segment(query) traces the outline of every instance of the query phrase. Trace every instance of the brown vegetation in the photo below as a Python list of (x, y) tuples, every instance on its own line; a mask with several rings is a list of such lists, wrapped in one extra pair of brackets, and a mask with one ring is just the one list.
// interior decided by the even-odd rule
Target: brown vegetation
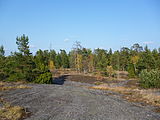
[[(0, 104), (2, 104), (2, 107), (0, 107), (0, 120), (21, 120), (23, 118), (28, 117), (26, 116), (30, 113), (26, 112), (26, 111), (23, 107), (19, 106), (13, 106), (9, 103), (5, 101), (2, 97), (2, 94), (0, 97)], [(0, 82), (0, 91), (9, 90), (16, 89), (20, 89), (31, 88), (31, 87), (24, 85), (20, 82), (10, 82), (12, 83), (4, 82)]]
[(11, 106), (9, 103), (5, 102), (2, 100), (3, 102), (3, 106), (4, 107), (0, 108), (0, 116), (1, 120), (21, 120), (23, 118), (28, 117), (26, 116), (30, 113), (27, 113), (25, 109), (23, 107), (19, 106)]
[(147, 104), (155, 105), (156, 106), (160, 106), (160, 95), (156, 95), (154, 92), (158, 90), (154, 89), (141, 89), (134, 87), (129, 87), (117, 86), (113, 87), (110, 83), (110, 85), (106, 84), (103, 84), (99, 85), (91, 87), (89, 88), (96, 89), (105, 90), (109, 90), (111, 91), (120, 93), (124, 95), (124, 98), (128, 100), (128, 101), (135, 102), (143, 102)]
[(15, 89), (19, 89), (32, 88), (30, 87), (25, 85), (21, 85), (23, 84), (19, 82), (15, 83), (17, 82), (12, 83), (2, 82), (0, 82), (0, 91), (8, 90)]

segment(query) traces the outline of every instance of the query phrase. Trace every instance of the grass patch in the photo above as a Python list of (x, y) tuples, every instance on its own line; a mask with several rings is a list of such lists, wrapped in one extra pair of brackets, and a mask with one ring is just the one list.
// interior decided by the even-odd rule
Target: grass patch
[(109, 90), (115, 92), (117, 92), (124, 95), (124, 98), (128, 100), (128, 101), (135, 102), (143, 102), (147, 104), (150, 104), (156, 106), (160, 106), (160, 96), (153, 93), (155, 91), (152, 89), (147, 89), (149, 90), (144, 89), (140, 89), (132, 87), (131, 88), (120, 86), (115, 87), (107, 85), (108, 84), (102, 84), (104, 85), (99, 85), (91, 87), (89, 88), (96, 89), (105, 90)]
[(4, 82), (0, 82), (0, 91), (8, 90), (15, 89), (24, 89), (28, 88), (26, 89), (30, 88), (32, 88), (26, 85), (23, 85), (19, 83), (10, 83)]
[(0, 87), (0, 91), (8, 90), (15, 89), (25, 89), (28, 88), (26, 89), (30, 88), (31, 88), (31, 87), (24, 85), (19, 85), (17, 86), (6, 86)]
[[(20, 106), (12, 106), (10, 103), (6, 102), (0, 95), (0, 102), (2, 106), (1, 108), (0, 106), (0, 120), (22, 120), (22, 119), (27, 117), (30, 113), (25, 111), (27, 110)], [(0, 91), (10, 90), (15, 89), (27, 89), (32, 87), (25, 85), (22, 84), (24, 83), (18, 82), (0, 82)]]
[(104, 83), (102, 82), (98, 81), (93, 83), (96, 85), (100, 85)]
[(29, 113), (27, 113), (25, 109), (23, 107), (17, 106), (12, 106), (8, 103), (4, 103), (2, 108), (0, 108), (0, 116), (1, 120), (22, 120), (22, 119), (27, 117)]
[(6, 82), (2, 82), (1, 80), (0, 85), (1, 86), (3, 86), (7, 84)]

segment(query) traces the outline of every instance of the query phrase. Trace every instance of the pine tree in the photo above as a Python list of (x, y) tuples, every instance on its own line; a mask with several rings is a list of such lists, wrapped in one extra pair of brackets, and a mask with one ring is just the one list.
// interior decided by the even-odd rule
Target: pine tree
[(4, 47), (2, 44), (0, 47), (0, 57), (4, 57), (5, 52)]
[(69, 61), (68, 56), (65, 50), (59, 50), (61, 51), (60, 54), (61, 60), (61, 64), (63, 68), (69, 68)]
[(129, 64), (128, 66), (128, 70), (129, 76), (130, 78), (134, 78), (136, 76), (134, 66), (133, 64)]
[(18, 46), (19, 51), (24, 55), (29, 55), (30, 53), (29, 47), (28, 43), (29, 45), (29, 40), (28, 36), (25, 36), (24, 33), (21, 37), (17, 37), (16, 40), (17, 40), (16, 43)]

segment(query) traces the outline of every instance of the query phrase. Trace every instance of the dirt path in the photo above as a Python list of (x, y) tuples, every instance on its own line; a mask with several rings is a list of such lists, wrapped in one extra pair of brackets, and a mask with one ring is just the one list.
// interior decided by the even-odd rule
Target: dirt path
[[(98, 90), (88, 89), (89, 86), (93, 86), (91, 84), (75, 82), (67, 80), (63, 82), (61, 78), (60, 85), (54, 84), (50, 85), (32, 84), (28, 85), (32, 87), (31, 89), (19, 89), (8, 91), (4, 91), (3, 94), (3, 98), (8, 101), (15, 105), (19, 105), (24, 107), (26, 108), (32, 113), (30, 117), (25, 120), (160, 120), (160, 114), (158, 113), (153, 112), (153, 107), (147, 106), (140, 106), (140, 104), (130, 103), (124, 100), (119, 96), (121, 95), (114, 95), (110, 93), (112, 92), (106, 91), (102, 91)], [(56, 83), (58, 83), (58, 79), (57, 78)]]

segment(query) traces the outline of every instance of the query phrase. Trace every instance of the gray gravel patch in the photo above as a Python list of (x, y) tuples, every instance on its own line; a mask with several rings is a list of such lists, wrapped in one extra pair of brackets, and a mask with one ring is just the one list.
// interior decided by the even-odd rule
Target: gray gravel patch
[(149, 106), (139, 106), (138, 104), (134, 103), (130, 103), (121, 98), (120, 95), (112, 95), (106, 94), (110, 92), (109, 91), (97, 90), (92, 89), (88, 89), (88, 87), (93, 85), (85, 83), (73, 82), (69, 81), (65, 81), (63, 85), (59, 85), (53, 84), (49, 85), (43, 84), (28, 84), (33, 88), (29, 89), (19, 89), (8, 91), (4, 91), (3, 94), (3, 98), (8, 101), (12, 103), (11, 104), (15, 105), (19, 105), (24, 107), (28, 109), (27, 110), (31, 112), (31, 116), (26, 119), (27, 120), (160, 120), (160, 114), (158, 113), (153, 112), (153, 107)]

